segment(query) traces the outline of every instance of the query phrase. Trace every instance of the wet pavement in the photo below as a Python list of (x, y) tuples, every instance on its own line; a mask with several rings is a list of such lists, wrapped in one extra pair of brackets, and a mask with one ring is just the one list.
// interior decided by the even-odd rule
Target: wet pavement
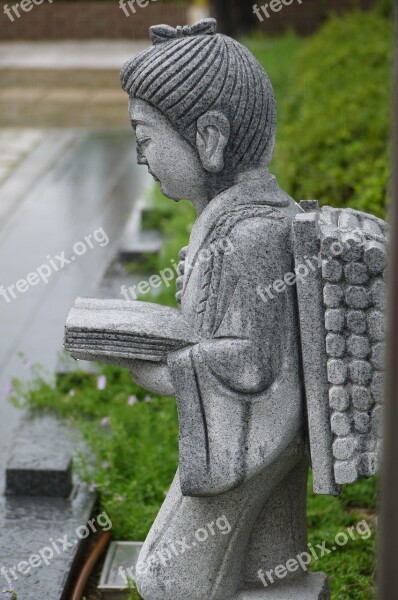
[(9, 128), (5, 129), (0, 129), (0, 183), (5, 180), (8, 175), (20, 164), (25, 157), (33, 151), (34, 147), (38, 145), (45, 137), (45, 130), (37, 129), (30, 129), (20, 128), (18, 129)]
[[(25, 162), (21, 165), (0, 189), (0, 207), (7, 207), (0, 216), (0, 283), (5, 289), (0, 298), (0, 457), (6, 443), (12, 439), (12, 431), (19, 418), (19, 413), (9, 405), (4, 390), (9, 379), (14, 376), (24, 378), (29, 377), (29, 372), (18, 354), (22, 352), (30, 363), (40, 362), (50, 373), (54, 371), (62, 345), (65, 317), (75, 298), (95, 294), (96, 289), (119, 247), (123, 232), (134, 204), (144, 192), (149, 182), (147, 172), (136, 165), (134, 139), (131, 132), (67, 130), (63, 134), (55, 132), (43, 141), (29, 159), (41, 174), (39, 178), (34, 177), (35, 169), (32, 163), (23, 177)], [(16, 283), (23, 279), (26, 284)]]
[[(19, 482), (24, 488), (9, 490), (9, 496), (0, 495), (0, 526), (3, 534), (0, 538), (0, 582), (1, 598), (10, 598), (11, 594), (3, 591), (12, 588), (20, 600), (64, 599), (75, 571), (81, 566), (83, 552), (89, 535), (101, 530), (100, 523), (94, 523), (94, 528), (86, 530), (85, 525), (93, 512), (97, 496), (73, 474), (72, 490), (66, 497), (59, 488), (59, 458), (64, 455), (69, 459), (74, 456), (77, 448), (85, 452), (81, 437), (73, 430), (66, 427), (50, 416), (23, 421), (14, 444), (14, 482)], [(0, 487), (4, 488), (4, 472), (0, 470)], [(40, 486), (32, 496), (32, 485), (34, 481)], [(19, 495), (26, 491), (29, 495)], [(52, 495), (48, 494), (51, 485)]]

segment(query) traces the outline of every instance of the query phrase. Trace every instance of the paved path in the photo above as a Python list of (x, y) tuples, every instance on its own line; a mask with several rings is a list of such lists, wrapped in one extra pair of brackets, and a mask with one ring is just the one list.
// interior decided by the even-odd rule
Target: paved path
[[(18, 417), (5, 398), (4, 389), (11, 376), (26, 378), (28, 374), (17, 353), (23, 352), (29, 362), (40, 362), (52, 372), (57, 362), (57, 354), (62, 347), (64, 322), (67, 312), (76, 297), (94, 294), (97, 286), (119, 245), (123, 230), (134, 203), (148, 182), (146, 170), (136, 166), (134, 137), (128, 132), (99, 133), (76, 131), (55, 132), (38, 147), (30, 159), (30, 166), (23, 179), (24, 162), (0, 189), (0, 206), (8, 206), (8, 211), (0, 217), (0, 284), (8, 288), (38, 269), (42, 264), (61, 264), (55, 257), (63, 252), (69, 260), (75, 254), (72, 262), (56, 272), (52, 269), (47, 283), (40, 281), (19, 293), (14, 286), (15, 300), (7, 293), (10, 303), (0, 294), (0, 451), (9, 438)], [(84, 237), (103, 227), (110, 244), (96, 243), (79, 257), (73, 249), (76, 242), (84, 242)], [(34, 179), (34, 161), (42, 177)]]
[(45, 130), (39, 129), (18, 129), (9, 128), (5, 129), (0, 129), (0, 183), (10, 174), (27, 155), (31, 153), (34, 148), (43, 140), (46, 134)]
[[(0, 598), (11, 600), (11, 595), (1, 591), (12, 587), (17, 594), (18, 600), (58, 600), (65, 599), (65, 591), (69, 586), (73, 575), (72, 571), (80, 570), (82, 562), (81, 553), (86, 543), (81, 537), (86, 535), (85, 526), (90, 516), (97, 517), (93, 511), (96, 498), (74, 474), (73, 481), (73, 489), (67, 498), (59, 497), (0, 495), (0, 525), (2, 534), (0, 538)], [(15, 450), (17, 454), (23, 449), (24, 455), (20, 457), (30, 469), (59, 469), (60, 464), (58, 458), (61, 453), (69, 457), (76, 456), (76, 449), (84, 450), (80, 436), (74, 431), (56, 422), (53, 418), (45, 417), (25, 422), (23, 427), (18, 433)], [(0, 468), (0, 490), (5, 489), (4, 469)], [(62, 538), (66, 542), (55, 546), (51, 543)], [(101, 527), (95, 522), (93, 529), (100, 531)], [(29, 479), (29, 476), (19, 473), (21, 478)], [(16, 566), (22, 564), (23, 575)], [(29, 457), (35, 457), (29, 466)], [(40, 554), (48, 560), (39, 560)], [(32, 559), (33, 555), (39, 555), (37, 559)], [(25, 455), (30, 449), (31, 455)]]

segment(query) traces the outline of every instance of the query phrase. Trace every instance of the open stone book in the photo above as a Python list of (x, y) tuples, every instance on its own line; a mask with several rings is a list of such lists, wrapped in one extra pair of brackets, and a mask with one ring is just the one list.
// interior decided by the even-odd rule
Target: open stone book
[(65, 328), (65, 347), (75, 359), (93, 360), (114, 362), (115, 356), (124, 359), (152, 361), (160, 362), (165, 359), (168, 353), (198, 342), (199, 339), (183, 319), (178, 309), (145, 302), (117, 300), (78, 298), (68, 315)]

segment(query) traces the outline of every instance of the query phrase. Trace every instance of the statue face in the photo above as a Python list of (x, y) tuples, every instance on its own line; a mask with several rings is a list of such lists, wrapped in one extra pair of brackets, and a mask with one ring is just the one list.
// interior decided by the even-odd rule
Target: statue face
[(206, 176), (197, 151), (185, 140), (162, 113), (146, 102), (139, 99), (130, 99), (129, 111), (132, 124), (136, 132), (138, 164), (145, 164), (153, 178), (160, 183), (162, 193), (173, 200), (178, 200), (185, 198), (193, 200), (203, 194), (203, 187), (206, 182)]

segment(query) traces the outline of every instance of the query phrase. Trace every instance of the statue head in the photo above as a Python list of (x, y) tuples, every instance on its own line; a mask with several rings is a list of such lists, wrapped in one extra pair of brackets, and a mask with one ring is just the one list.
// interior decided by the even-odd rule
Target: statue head
[(191, 198), (206, 184), (210, 188), (215, 181), (230, 181), (232, 176), (257, 167), (267, 168), (272, 158), (275, 143), (276, 113), (274, 93), (269, 79), (260, 64), (244, 46), (229, 37), (216, 33), (216, 20), (207, 19), (192, 26), (173, 28), (163, 25), (149, 28), (153, 45), (126, 63), (121, 72), (122, 87), (130, 96), (130, 117), (136, 130), (139, 162), (147, 165), (154, 178), (160, 180), (163, 192), (174, 199)]

